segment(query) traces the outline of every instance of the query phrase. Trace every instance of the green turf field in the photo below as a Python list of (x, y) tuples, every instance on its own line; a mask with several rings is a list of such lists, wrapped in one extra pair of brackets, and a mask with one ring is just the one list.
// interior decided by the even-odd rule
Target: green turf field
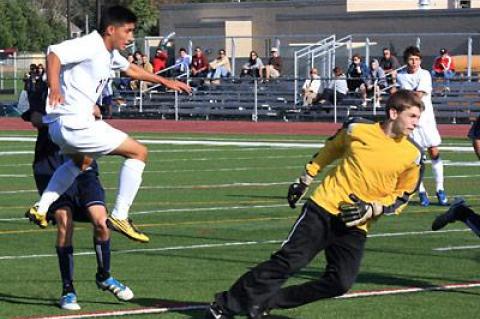
[[(245, 270), (268, 257), (286, 236), (299, 211), (288, 208), (285, 198), (288, 185), (301, 173), (303, 166), (317, 149), (313, 144), (324, 142), (324, 138), (307, 136), (228, 136), (142, 133), (134, 136), (152, 141), (201, 141), (197, 144), (187, 145), (149, 143), (150, 159), (145, 171), (143, 184), (130, 214), (139, 227), (150, 235), (151, 243), (145, 245), (132, 242), (116, 233), (112, 235), (112, 273), (134, 291), (136, 298), (130, 303), (117, 302), (113, 296), (96, 288), (94, 280), (96, 265), (90, 224), (77, 224), (75, 237), (75, 284), (82, 313), (155, 307), (195, 305), (210, 302), (214, 293), (230, 286)], [(72, 314), (55, 307), (61, 292), (61, 286), (54, 246), (56, 233), (53, 226), (43, 231), (21, 219), (25, 209), (37, 199), (31, 168), (34, 142), (16, 140), (0, 142), (0, 318), (18, 318)], [(432, 218), (446, 209), (435, 205), (423, 209), (415, 196), (409, 206), (400, 217), (383, 217), (371, 230), (360, 275), (351, 291), (392, 290), (409, 287), (461, 284), (480, 280), (480, 241), (460, 223), (449, 225), (444, 232), (429, 233)], [(297, 309), (273, 312), (280, 318), (474, 318), (478, 315), (479, 288), (469, 288), (321, 301)], [(478, 162), (472, 152), (455, 151), (442, 152), (445, 161), (446, 189), (449, 196), (462, 195), (480, 212), (480, 178)], [(103, 158), (99, 161), (101, 174), (110, 208), (115, 195), (120, 158)], [(127, 315), (126, 318), (203, 318), (203, 310), (178, 310), (161, 314)], [(324, 256), (319, 256), (311, 265), (288, 282), (294, 283), (319, 277), (324, 267)], [(444, 146), (470, 147), (467, 140), (446, 140)], [(0, 132), (0, 139), (9, 136), (34, 136), (27, 132)], [(431, 169), (427, 164), (426, 177), (427, 188), (432, 189)], [(239, 146), (229, 142), (261, 142)], [(295, 143), (294, 147), (281, 146), (283, 142)], [(226, 143), (221, 145), (204, 141)], [(434, 250), (447, 247), (451, 250)]]

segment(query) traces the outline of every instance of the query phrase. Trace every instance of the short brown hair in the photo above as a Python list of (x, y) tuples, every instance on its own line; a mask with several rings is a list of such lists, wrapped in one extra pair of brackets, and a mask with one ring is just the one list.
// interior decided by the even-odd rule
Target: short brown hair
[(386, 103), (386, 115), (389, 119), (389, 113), (390, 109), (395, 109), (399, 113), (400, 113), (411, 107), (418, 107), (422, 111), (424, 111), (425, 107), (420, 97), (412, 91), (402, 89), (392, 94), (389, 98)]
[(422, 58), (422, 56), (419, 48), (415, 46), (410, 46), (406, 48), (403, 54), (404, 62), (407, 63), (410, 56), (417, 56), (420, 58)]

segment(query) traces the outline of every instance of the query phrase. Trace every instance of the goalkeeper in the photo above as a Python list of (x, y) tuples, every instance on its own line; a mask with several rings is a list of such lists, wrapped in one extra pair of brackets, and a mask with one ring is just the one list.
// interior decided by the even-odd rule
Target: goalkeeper
[[(416, 126), (424, 106), (420, 99), (413, 93), (401, 89), (389, 98), (386, 105), (386, 121), (379, 123), (368, 122), (354, 119), (346, 123), (309, 162), (299, 180), (290, 186), (287, 198), (291, 207), (295, 208), (319, 172), (338, 159), (336, 165), (330, 169), (303, 207), (300, 215), (281, 247), (270, 259), (258, 265), (240, 277), (228, 291), (218, 293), (206, 314), (206, 318), (228, 319), (238, 314), (245, 314), (250, 318), (261, 318), (265, 312), (277, 308), (294, 308), (320, 299), (338, 296), (348, 291), (357, 277), (364, 250), (369, 224), (382, 215), (399, 214), (417, 188), (422, 172), (422, 151), (409, 137)], [(287, 279), (303, 268), (323, 249), (326, 257), (325, 271), (320, 278), (301, 284), (281, 288)]]

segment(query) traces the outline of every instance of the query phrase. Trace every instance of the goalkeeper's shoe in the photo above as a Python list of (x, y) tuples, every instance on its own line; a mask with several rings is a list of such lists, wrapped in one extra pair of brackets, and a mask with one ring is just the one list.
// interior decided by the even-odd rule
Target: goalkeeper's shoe
[(99, 288), (105, 291), (106, 290), (110, 291), (113, 294), (120, 300), (123, 301), (127, 301), (131, 300), (134, 296), (132, 290), (114, 278), (110, 277), (103, 281), (96, 280), (96, 283)]
[(468, 210), (464, 199), (460, 197), (456, 197), (447, 211), (443, 214), (437, 216), (433, 222), (431, 227), (433, 231), (439, 230), (445, 227), (448, 223), (452, 223), (458, 220), (465, 220), (465, 211)]
[(61, 297), (59, 303), (59, 307), (66, 310), (80, 310), (81, 308), (79, 304), (77, 302), (77, 297), (75, 293), (73, 292), (69, 292), (62, 296)]
[(144, 243), (148, 243), (150, 239), (146, 234), (140, 231), (135, 227), (130, 219), (125, 219), (123, 220), (117, 219), (110, 215), (107, 220), (107, 224), (109, 228), (113, 230), (123, 234), (129, 238), (136, 241)]
[(204, 319), (232, 319), (235, 317), (231, 316), (230, 316), (224, 313), (220, 308), (214, 301), (208, 308), (205, 314), (205, 315)]
[(36, 224), (41, 228), (46, 228), (48, 225), (47, 214), (39, 211), (38, 208), (38, 204), (35, 204), (35, 205), (25, 212), (25, 217), (29, 219), (32, 222)]

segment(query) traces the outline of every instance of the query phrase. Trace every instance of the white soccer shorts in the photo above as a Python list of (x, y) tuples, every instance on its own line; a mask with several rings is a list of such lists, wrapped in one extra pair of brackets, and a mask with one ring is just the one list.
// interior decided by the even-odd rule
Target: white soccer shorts
[(438, 131), (436, 124), (432, 124), (434, 125), (429, 125), (419, 126), (413, 131), (412, 136), (413, 140), (421, 147), (425, 149), (427, 148), (440, 146), (441, 142), (441, 137)]
[(125, 141), (128, 136), (127, 134), (111, 126), (107, 123), (100, 120), (92, 122), (87, 128), (81, 129), (71, 129), (61, 125), (61, 121), (58, 120), (49, 124), (49, 133), (52, 141), (58, 145), (64, 154), (84, 154), (96, 158), (110, 153), (120, 146)]

